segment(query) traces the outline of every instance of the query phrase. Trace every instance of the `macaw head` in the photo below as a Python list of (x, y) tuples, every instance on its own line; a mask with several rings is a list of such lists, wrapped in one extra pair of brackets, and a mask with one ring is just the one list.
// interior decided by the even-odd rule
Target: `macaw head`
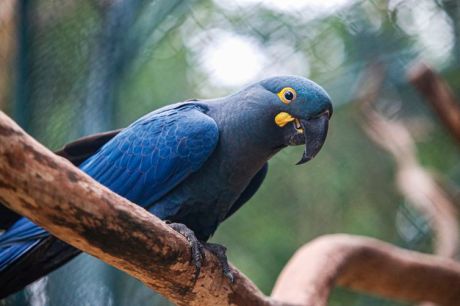
[(265, 89), (264, 102), (269, 108), (269, 112), (272, 119), (272, 123), (280, 136), (284, 146), (293, 145), (305, 145), (305, 149), (302, 157), (298, 164), (302, 164), (312, 159), (320, 150), (325, 140), (327, 133), (329, 120), (332, 114), (332, 106), (330, 98), (324, 89), (312, 81), (302, 77), (294, 76), (280, 76), (264, 80), (258, 83)]

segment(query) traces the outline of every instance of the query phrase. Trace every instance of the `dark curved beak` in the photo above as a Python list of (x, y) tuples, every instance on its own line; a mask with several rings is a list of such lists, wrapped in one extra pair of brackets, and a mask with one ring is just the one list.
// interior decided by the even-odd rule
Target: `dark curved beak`
[(309, 120), (299, 119), (300, 123), (304, 132), (305, 142), (305, 149), (303, 155), (301, 159), (297, 164), (298, 165), (303, 164), (315, 157), (322, 147), (325, 141), (327, 135), (330, 116), (332, 114), (328, 111), (320, 116)]

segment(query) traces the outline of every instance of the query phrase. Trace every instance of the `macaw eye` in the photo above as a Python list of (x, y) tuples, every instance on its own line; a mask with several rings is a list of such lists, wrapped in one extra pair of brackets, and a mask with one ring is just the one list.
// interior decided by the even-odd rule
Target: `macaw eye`
[(297, 95), (295, 90), (294, 89), (289, 87), (285, 87), (277, 94), (280, 99), (283, 103), (288, 104), (294, 100), (295, 100)]

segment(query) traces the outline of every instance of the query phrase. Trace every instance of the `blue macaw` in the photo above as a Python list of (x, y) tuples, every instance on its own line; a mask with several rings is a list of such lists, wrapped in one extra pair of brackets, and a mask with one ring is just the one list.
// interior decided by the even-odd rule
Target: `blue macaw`
[[(332, 110), (330, 97), (319, 85), (307, 79), (295, 75), (270, 78), (251, 85), (230, 96), (209, 100), (190, 100), (161, 108), (142, 117), (126, 128), (84, 138), (66, 146), (58, 154), (67, 158), (93, 178), (113, 191), (148, 210), (187, 238), (191, 245), (193, 260), (199, 274), (203, 247), (218, 255), (224, 273), (231, 281), (232, 277), (226, 258), (224, 246), (205, 242), (212, 236), (219, 224), (229, 217), (252, 197), (264, 180), (268, 167), (267, 161), (285, 146), (305, 144), (305, 150), (299, 164), (305, 163), (316, 155), (324, 143)], [(3, 208), (0, 223), (6, 230), (0, 237), (0, 297), (4, 297), (52, 271), (81, 252), (56, 238), (27, 219), (17, 217)]]

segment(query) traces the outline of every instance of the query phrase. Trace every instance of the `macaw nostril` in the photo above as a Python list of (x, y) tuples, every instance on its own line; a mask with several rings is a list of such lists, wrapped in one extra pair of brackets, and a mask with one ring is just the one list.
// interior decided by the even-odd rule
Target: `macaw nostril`
[(323, 115), (327, 115), (328, 119), (330, 119), (332, 115), (332, 109), (329, 109), (325, 111), (318, 117), (322, 117)]
[(311, 118), (312, 119), (317, 119), (322, 117), (327, 116), (328, 121), (330, 119), (332, 115), (332, 111), (329, 109), (328, 109)]
[(328, 111), (329, 116), (329, 120), (332, 116), (333, 114), (333, 108), (331, 103), (330, 105), (327, 111)]

